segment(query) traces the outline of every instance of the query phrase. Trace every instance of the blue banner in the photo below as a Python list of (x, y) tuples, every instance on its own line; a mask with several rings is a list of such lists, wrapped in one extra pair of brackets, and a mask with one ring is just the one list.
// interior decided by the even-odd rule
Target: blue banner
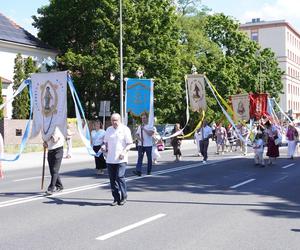
[(145, 112), (149, 114), (150, 112), (151, 105), (151, 101), (153, 94), (153, 84), (152, 80), (148, 79), (129, 79), (127, 80), (126, 89), (126, 111), (131, 114), (135, 116), (139, 116), (143, 113)]

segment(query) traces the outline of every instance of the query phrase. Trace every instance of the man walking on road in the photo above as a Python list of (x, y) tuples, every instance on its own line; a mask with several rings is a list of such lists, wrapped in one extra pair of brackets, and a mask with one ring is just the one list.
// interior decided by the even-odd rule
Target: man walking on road
[(104, 137), (104, 145), (100, 148), (107, 153), (106, 158), (112, 193), (114, 200), (111, 204), (111, 206), (120, 205), (125, 205), (127, 198), (127, 188), (125, 178), (125, 174), (126, 168), (128, 161), (128, 152), (131, 147), (133, 142), (131, 134), (129, 128), (121, 123), (121, 119), (120, 114), (116, 113), (111, 116), (111, 124), (113, 125), (106, 129), (106, 133)]
[(138, 160), (136, 166), (136, 170), (132, 172), (137, 176), (141, 176), (142, 172), (142, 167), (144, 154), (146, 151), (147, 159), (147, 174), (150, 175), (152, 170), (152, 155), (153, 139), (152, 137), (154, 133), (154, 128), (148, 125), (148, 118), (146, 114), (141, 115), (142, 124), (138, 127), (136, 134), (136, 135), (138, 139)]
[(53, 134), (50, 138), (49, 140), (44, 140), (43, 144), (44, 148), (48, 148), (48, 153), (47, 157), (48, 161), (49, 169), (51, 176), (51, 181), (49, 186), (46, 192), (46, 195), (52, 195), (54, 191), (59, 191), (63, 190), (63, 186), (59, 175), (59, 172), (63, 156), (63, 149), (64, 141), (65, 137), (64, 136), (58, 127), (56, 127)]
[(200, 140), (199, 142), (200, 152), (203, 157), (203, 163), (206, 164), (208, 156), (207, 154), (209, 142), (209, 138), (211, 138), (213, 134), (212, 133), (212, 128), (208, 126), (207, 121), (204, 120), (201, 127), (198, 131), (199, 136)]

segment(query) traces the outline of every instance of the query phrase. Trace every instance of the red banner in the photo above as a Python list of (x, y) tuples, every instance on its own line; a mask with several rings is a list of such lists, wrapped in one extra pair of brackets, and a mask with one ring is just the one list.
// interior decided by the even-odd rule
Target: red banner
[(250, 100), (250, 117), (251, 119), (255, 119), (257, 120), (261, 118), (261, 116), (267, 113), (267, 100), (268, 94), (249, 94)]

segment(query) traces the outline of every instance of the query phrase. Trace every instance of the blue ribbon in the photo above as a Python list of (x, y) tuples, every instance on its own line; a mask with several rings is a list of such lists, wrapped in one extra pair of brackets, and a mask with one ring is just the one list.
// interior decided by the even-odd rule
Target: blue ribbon
[(74, 102), (76, 112), (77, 124), (78, 129), (81, 137), (85, 137), (83, 138), (82, 138), (88, 152), (91, 156), (94, 156), (99, 157), (102, 153), (101, 151), (96, 153), (94, 151), (90, 143), (90, 138), (91, 138), (89, 129), (86, 129), (85, 133), (84, 133), (81, 125), (82, 125), (82, 117), (86, 125), (89, 123), (87, 123), (81, 103), (75, 88), (72, 80), (70, 76), (68, 74), (67, 81), (70, 88), (71, 92)]
[(0, 158), (0, 161), (15, 161), (19, 159), (21, 154), (23, 151), (25, 147), (29, 137), (30, 130), (32, 119), (33, 108), (32, 101), (33, 103), (32, 92), (32, 88), (31, 81), (32, 80), (28, 79), (24, 81), (25, 85), (26, 85), (29, 87), (30, 103), (30, 112), (29, 119), (26, 125), (25, 131), (22, 139), (19, 151), (20, 152), (13, 157), (15, 158), (10, 159), (4, 158)]

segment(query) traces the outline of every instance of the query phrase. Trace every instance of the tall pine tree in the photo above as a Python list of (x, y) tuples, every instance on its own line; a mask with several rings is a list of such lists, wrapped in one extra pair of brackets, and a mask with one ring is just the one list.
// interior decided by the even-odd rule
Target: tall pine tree
[[(15, 98), (12, 104), (13, 108), (13, 112), (12, 117), (14, 119), (27, 119), (29, 116), (29, 99), (28, 88), (24, 88), (22, 92), (17, 96)], [(14, 74), (13, 81), (14, 83), (13, 88), (15, 92), (18, 89), (22, 82), (25, 78), (24, 65), (24, 61), (21, 54), (19, 53), (18, 53), (15, 59)]]

